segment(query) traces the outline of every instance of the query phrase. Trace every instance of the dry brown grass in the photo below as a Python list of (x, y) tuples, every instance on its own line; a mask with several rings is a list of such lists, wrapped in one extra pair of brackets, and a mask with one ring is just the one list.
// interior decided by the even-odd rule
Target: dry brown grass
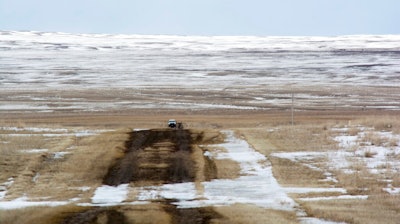
[(287, 159), (283, 159), (274, 157), (269, 157), (272, 164), (273, 170), (273, 174), (280, 184), (284, 186), (310, 187), (328, 187), (333, 184), (329, 182), (324, 182), (320, 180), (325, 179), (322, 171), (315, 170), (300, 164)]
[(380, 181), (383, 178), (378, 175), (370, 173), (364, 164), (357, 164), (354, 168), (354, 173), (345, 173), (341, 171), (337, 171), (335, 175), (339, 181), (338, 185), (346, 189), (349, 194), (356, 195), (371, 195), (379, 193), (382, 191), (382, 188), (386, 187), (387, 183)]
[[(239, 135), (244, 136), (253, 147), (271, 160), (274, 175), (280, 184), (290, 186), (324, 187), (333, 184), (318, 181), (325, 178), (323, 173), (289, 160), (269, 157), (272, 152), (318, 151), (333, 150), (337, 148), (336, 143), (332, 141), (331, 127), (346, 126), (351, 122), (349, 133), (354, 135), (359, 132), (357, 125), (373, 127), (377, 130), (387, 130), (399, 133), (399, 123), (395, 119), (398, 115), (379, 115), (373, 114), (361, 115), (356, 112), (347, 112), (327, 113), (321, 112), (296, 114), (296, 122), (294, 126), (289, 125), (290, 117), (287, 113), (250, 114), (246, 112), (228, 115), (201, 114), (193, 115), (182, 112), (179, 117), (171, 116), (175, 113), (170, 111), (165, 114), (160, 113), (136, 116), (131, 114), (103, 114), (94, 116), (90, 114), (65, 116), (55, 114), (48, 117), (30, 118), (18, 118), (21, 126), (39, 124), (50, 124), (59, 122), (65, 125), (75, 125), (89, 127), (113, 127), (130, 126), (136, 128), (165, 127), (165, 121), (172, 117), (183, 120), (188, 126), (207, 130), (236, 129)], [(7, 199), (19, 197), (24, 193), (34, 197), (52, 196), (51, 200), (66, 200), (79, 196), (83, 202), (89, 202), (96, 186), (100, 185), (105, 172), (112, 162), (122, 154), (123, 144), (127, 137), (126, 128), (118, 131), (94, 136), (78, 138), (59, 138), (43, 140), (31, 138), (32, 143), (25, 143), (26, 139), (10, 140), (19, 147), (25, 144), (27, 149), (34, 145), (41, 148), (48, 148), (50, 152), (39, 154), (21, 154), (3, 146), (2, 153), (11, 157), (0, 157), (0, 166), (8, 168), (0, 173), (0, 181), (4, 182), (11, 176), (15, 176), (15, 182), (9, 191)], [(347, 189), (349, 194), (370, 194), (369, 200), (345, 200), (302, 202), (303, 208), (312, 216), (337, 221), (347, 221), (351, 223), (397, 223), (393, 220), (399, 220), (398, 196), (390, 196), (381, 190), (388, 184), (378, 181), (382, 176), (371, 175), (365, 168), (365, 164), (354, 164), (353, 168), (358, 172), (353, 174), (335, 173), (335, 177), (339, 180), (338, 186)], [(217, 212), (228, 218), (215, 220), (214, 223), (297, 223), (295, 212), (288, 212), (268, 210), (254, 206), (240, 204), (215, 208)], [(160, 222), (168, 224), (170, 217), (157, 204), (135, 206), (131, 209), (119, 208), (132, 220), (139, 218), (143, 222), (159, 214)], [(238, 164), (228, 160), (215, 160), (219, 178), (236, 178), (240, 169)], [(13, 211), (0, 211), (0, 217), (9, 217), (5, 220), (23, 220), (12, 217), (26, 213), (33, 213), (41, 208), (33, 208)], [(72, 153), (59, 160), (51, 160), (51, 152), (61, 151), (73, 145)], [(38, 213), (38, 218), (32, 217), (33, 220), (45, 221), (54, 214), (64, 211), (63, 207), (53, 209), (53, 213)], [(206, 142), (215, 143), (221, 142), (221, 136), (205, 134)], [(294, 195), (298, 197), (330, 196), (336, 193), (313, 193), (305, 195)], [(398, 188), (400, 181), (398, 175), (391, 173), (392, 185)], [(387, 139), (382, 144), (395, 146), (395, 140)], [(91, 190), (83, 192), (75, 187), (89, 186)], [(32, 177), (39, 172), (40, 176), (36, 183), (32, 183)], [(196, 157), (201, 155), (202, 151), (196, 149)], [(202, 162), (195, 163), (204, 168)], [(9, 141), (3, 137), (0, 141)], [(11, 124), (7, 119), (4, 123)]]
[(308, 215), (333, 221), (350, 223), (361, 224), (373, 224), (380, 223), (395, 224), (399, 223), (400, 217), (400, 213), (399, 196), (389, 196), (384, 194), (380, 194), (369, 198), (368, 200), (330, 200), (324, 201), (302, 202), (301, 205), (306, 211)]
[(0, 210), (0, 224), (29, 224), (33, 223), (38, 224), (52, 224), (59, 223), (63, 220), (64, 216), (68, 215), (69, 213), (82, 211), (87, 208), (82, 207), (72, 206), (66, 205), (68, 206), (48, 207), (30, 207), (21, 209), (11, 210)]
[(332, 124), (320, 123), (314, 126), (301, 124), (293, 126), (280, 126), (267, 128), (239, 129), (239, 133), (245, 136), (246, 140), (258, 151), (266, 155), (272, 164), (274, 177), (277, 179), (280, 184), (287, 186), (307, 186), (320, 187), (332, 185), (332, 183), (319, 181), (325, 178), (322, 171), (316, 170), (295, 162), (289, 160), (268, 156), (272, 153), (286, 151), (322, 151), (331, 148), (336, 148), (336, 144), (332, 141), (329, 128), (326, 126)]
[(378, 131), (392, 131), (399, 134), (400, 132), (400, 121), (397, 116), (387, 115), (374, 115), (376, 116), (371, 116), (363, 117), (359, 119), (355, 120), (355, 122), (362, 124), (369, 127), (373, 127)]
[(229, 223), (236, 224), (240, 224), (244, 223), (249, 224), (261, 224), (268, 223), (281, 224), (285, 224), (298, 223), (297, 218), (295, 212), (281, 211), (266, 209), (252, 205), (244, 204), (235, 204), (230, 206), (216, 207), (215, 210), (226, 218), (223, 220), (219, 220), (215, 223), (227, 224)]
[(267, 127), (262, 129), (258, 128), (256, 129), (240, 129), (240, 131), (250, 143), (259, 151), (267, 155), (272, 152), (281, 151), (291, 152), (294, 151), (323, 151), (334, 148), (336, 147), (336, 143), (332, 140), (330, 128), (328, 128), (330, 124), (319, 122), (319, 123), (291, 125), (282, 125), (274, 127)]
[[(53, 200), (67, 200), (74, 197), (81, 196), (83, 192), (76, 189), (80, 187), (88, 186), (93, 188), (101, 183), (102, 179), (111, 163), (122, 154), (124, 143), (128, 137), (127, 130), (120, 130), (120, 131), (105, 133), (99, 135), (75, 138), (70, 136), (60, 137), (51, 140), (41, 137), (40, 139), (46, 142), (40, 146), (49, 148), (48, 152), (29, 154), (26, 153), (22, 154), (22, 159), (18, 156), (11, 156), (4, 165), (9, 172), (2, 172), (1, 177), (4, 178), (15, 177), (15, 182), (8, 192), (7, 197), (10, 199), (20, 197), (25, 194), (31, 197), (46, 197), (51, 196)], [(24, 144), (28, 144), (38, 142), (33, 138), (25, 137), (22, 139), (23, 145), (18, 141), (13, 141), (12, 145), (16, 145), (17, 148), (23, 148)], [(66, 151), (70, 153), (61, 159), (55, 159), (51, 152)], [(84, 192), (89, 198), (91, 191)], [(39, 177), (33, 182), (35, 176)], [(71, 147), (74, 149), (66, 149)]]

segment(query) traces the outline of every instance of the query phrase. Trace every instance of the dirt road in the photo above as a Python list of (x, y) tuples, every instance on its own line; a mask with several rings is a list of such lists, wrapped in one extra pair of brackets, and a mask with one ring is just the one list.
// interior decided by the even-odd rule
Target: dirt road
[[(103, 180), (103, 185), (117, 186), (123, 184), (131, 184), (135, 186), (148, 186), (171, 183), (195, 182), (198, 173), (196, 169), (196, 161), (193, 160), (193, 145), (203, 143), (203, 134), (181, 129), (156, 129), (131, 132), (129, 139), (125, 143), (125, 150), (123, 154), (109, 169), (107, 174)], [(119, 206), (117, 207), (101, 208), (95, 207), (69, 215), (63, 220), (62, 224), (77, 223), (132, 223), (132, 218), (128, 219), (125, 215), (136, 211), (132, 206)], [(208, 223), (213, 219), (223, 218), (211, 208), (200, 208), (180, 209), (167, 200), (165, 201), (159, 201), (159, 208), (161, 213), (166, 213), (169, 218), (170, 223)], [(211, 177), (216, 175), (209, 172), (216, 172), (215, 165), (211, 164), (209, 160), (202, 158), (204, 166), (204, 176)], [(154, 223), (154, 220), (147, 220), (148, 223)]]

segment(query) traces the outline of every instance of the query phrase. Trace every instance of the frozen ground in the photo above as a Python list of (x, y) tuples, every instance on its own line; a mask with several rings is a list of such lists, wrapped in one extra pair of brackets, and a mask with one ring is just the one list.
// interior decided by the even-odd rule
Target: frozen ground
[[(333, 176), (332, 172), (339, 171), (349, 174), (366, 170), (370, 173), (379, 175), (384, 177), (391, 173), (398, 173), (400, 170), (400, 163), (399, 159), (400, 153), (400, 136), (386, 131), (377, 130), (360, 126), (355, 127), (335, 128), (332, 130), (335, 135), (333, 140), (338, 141), (339, 149), (335, 150), (320, 152), (289, 152), (273, 153), (271, 156), (287, 159), (304, 165), (312, 169), (323, 171), (326, 177), (325, 181), (337, 182), (336, 178)], [(384, 179), (383, 181), (388, 183), (386, 188), (381, 189), (391, 194), (400, 194), (400, 189), (392, 186), (393, 179)], [(308, 198), (304, 200), (315, 200)]]
[[(288, 211), (296, 211), (301, 223), (335, 223), (327, 221), (309, 217), (288, 194), (292, 193), (297, 194), (329, 192), (333, 192), (339, 194), (339, 196), (331, 197), (319, 197), (303, 198), (300, 200), (326, 200), (349, 199), (366, 199), (368, 196), (347, 195), (346, 189), (340, 188), (328, 188), (282, 187), (273, 176), (271, 164), (265, 156), (255, 151), (245, 140), (237, 138), (232, 131), (225, 131), (227, 137), (225, 143), (216, 145), (209, 145), (210, 149), (223, 147), (226, 150), (216, 150), (206, 151), (205, 155), (214, 160), (229, 159), (240, 163), (240, 177), (233, 179), (219, 179), (198, 183), (190, 182), (186, 183), (168, 184), (157, 186), (138, 187), (127, 184), (123, 184), (118, 186), (100, 186), (95, 190), (91, 199), (91, 203), (79, 203), (80, 198), (72, 198), (67, 201), (48, 201), (41, 199), (28, 198), (26, 195), (10, 201), (4, 200), (4, 196), (13, 183), (12, 177), (6, 182), (0, 185), (1, 189), (0, 200), (0, 209), (12, 209), (36, 206), (58, 206), (68, 204), (77, 204), (81, 206), (101, 206), (134, 205), (142, 204), (160, 200), (169, 199), (180, 208), (191, 208), (211, 206), (228, 206), (237, 203), (252, 204), (269, 209)], [(276, 154), (273, 156), (279, 156), (287, 158), (298, 158), (298, 156), (290, 156), (290, 154)], [(82, 192), (88, 191), (91, 187), (81, 187)], [(135, 198), (129, 197), (135, 191)], [(6, 129), (12, 130), (15, 128), (7, 128)]]
[(296, 104), (299, 109), (374, 108), (393, 110), (400, 109), (399, 89), (400, 67), (400, 35), (367, 36), (309, 37), (228, 37), (112, 35), (78, 34), (0, 31), (0, 112), (35, 112), (48, 113), (56, 111), (106, 111), (140, 109), (172, 109), (181, 108), (195, 110), (224, 109), (245, 110), (287, 108), (291, 103), (291, 93), (295, 92)]

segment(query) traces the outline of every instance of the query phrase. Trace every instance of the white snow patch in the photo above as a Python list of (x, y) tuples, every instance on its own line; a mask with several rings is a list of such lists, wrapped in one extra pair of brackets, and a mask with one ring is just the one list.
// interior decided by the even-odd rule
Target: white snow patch
[(0, 201), (4, 198), (7, 193), (7, 189), (11, 187), (11, 186), (14, 182), (14, 178), (10, 177), (12, 178), (10, 178), (5, 182), (1, 184), (0, 185)]
[(303, 217), (298, 220), (300, 220), (300, 224), (347, 224), (344, 222), (335, 222), (322, 219), (315, 218), (311, 217)]
[(38, 171), (32, 179), (33, 180), (31, 181), (36, 183), (40, 176), (40, 174)]
[(116, 205), (122, 202), (126, 199), (128, 193), (129, 187), (128, 189), (128, 184), (121, 184), (123, 185), (114, 186), (110, 186), (104, 185), (100, 187), (97, 188), (92, 199), (92, 203), (95, 204), (99, 204)]
[(311, 193), (316, 192), (314, 193), (325, 192), (334, 192), (343, 193), (347, 193), (346, 189), (340, 188), (308, 188), (298, 187), (300, 188), (292, 187), (288, 187), (284, 188), (286, 193), (290, 193), (301, 194)]
[(53, 158), (56, 159), (60, 159), (64, 158), (65, 155), (71, 154), (71, 152), (55, 152)]
[(392, 195), (400, 194), (400, 188), (396, 187), (393, 187), (392, 184), (388, 184), (388, 187), (387, 188), (383, 188), (382, 190)]
[(301, 198), (298, 200), (305, 201), (313, 201), (330, 200), (341, 200), (345, 199), (350, 200), (364, 200), (368, 199), (368, 195), (342, 195), (338, 196), (322, 197), (320, 197), (305, 198)]
[(0, 201), (0, 210), (6, 210), (19, 209), (28, 207), (41, 206), (48, 206), (52, 207), (65, 205), (71, 202), (63, 201), (29, 201), (29, 200), (26, 196), (22, 196), (24, 197), (21, 197), (11, 201)]
[[(29, 137), (30, 136), (35, 136), (37, 135), (47, 137), (54, 137), (71, 136), (82, 137), (96, 135), (104, 132), (111, 131), (111, 130), (104, 129), (100, 130), (76, 129), (54, 128), (31, 127), (22, 127), (24, 128), (16, 127), (0, 127), (0, 130), (17, 132), (16, 133), (2, 134), (0, 134), (2, 136), (12, 136), (18, 137), (25, 136)], [(19, 132), (26, 132), (24, 133), (17, 133)]]
[(226, 152), (219, 151), (211, 156), (217, 159), (223, 159), (228, 158), (240, 163), (241, 169), (241, 176), (236, 179), (220, 179), (202, 183), (203, 190), (198, 192), (194, 183), (167, 184), (169, 185), (140, 188), (140, 193), (137, 200), (152, 200), (161, 198), (174, 199), (179, 200), (175, 204), (180, 208), (229, 205), (236, 203), (248, 203), (257, 205), (266, 208), (282, 210), (294, 210), (296, 205), (293, 199), (287, 196), (285, 190), (281, 187), (273, 176), (271, 167), (265, 156), (252, 149), (245, 140), (242, 140), (235, 137), (232, 131), (226, 131), (227, 138), (225, 143), (216, 146), (225, 148)]
[(69, 132), (69, 130), (64, 128), (52, 128), (34, 127), (22, 127), (24, 128), (16, 127), (1, 127), (2, 130), (4, 130), (18, 132), (26, 131), (33, 132)]
[[(400, 140), (400, 136), (389, 132), (374, 131), (373, 129), (364, 127), (356, 127), (360, 130), (358, 134), (354, 136), (350, 136), (340, 132), (337, 137), (335, 135), (334, 140), (338, 142), (339, 150), (334, 150), (322, 152), (283, 152), (270, 154), (272, 156), (290, 160), (314, 169), (323, 170), (326, 177), (325, 181), (330, 181), (337, 182), (337, 181), (329, 170), (341, 170), (346, 173), (351, 173), (355, 172), (352, 167), (354, 163), (360, 164), (364, 164), (370, 173), (379, 174), (387, 171), (388, 168), (395, 172), (397, 172), (400, 168), (400, 163), (396, 158), (396, 156), (400, 155), (400, 147), (398, 143)], [(368, 141), (365, 130), (366, 131), (376, 138), (381, 138), (381, 145), (375, 145)], [(390, 145), (389, 142), (393, 142), (397, 144)], [(340, 130), (340, 131), (347, 130), (347, 129)]]
[(90, 190), (91, 188), (92, 187), (84, 186), (83, 187), (71, 188), (72, 189), (80, 190), (81, 191), (85, 192)]
[(24, 150), (20, 150), (21, 152), (26, 153), (34, 154), (35, 153), (40, 153), (47, 152), (50, 150), (46, 149), (28, 149)]
[(0, 186), (0, 201), (5, 197), (6, 193), (7, 193), (6, 188), (4, 188)]

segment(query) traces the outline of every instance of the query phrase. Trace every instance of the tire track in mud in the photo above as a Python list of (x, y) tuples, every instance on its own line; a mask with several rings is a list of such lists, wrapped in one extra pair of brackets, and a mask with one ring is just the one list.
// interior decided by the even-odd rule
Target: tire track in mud
[(157, 184), (189, 182), (193, 182), (195, 178), (195, 166), (191, 159), (192, 147), (194, 140), (191, 133), (187, 130), (165, 130), (144, 130), (130, 133), (130, 138), (126, 143), (126, 151), (124, 156), (116, 161), (114, 165), (109, 170), (103, 180), (103, 184), (108, 185), (115, 186), (132, 182), (143, 182)]
[(124, 214), (119, 211), (115, 209), (99, 208), (94, 208), (83, 212), (71, 215), (62, 221), (61, 224), (95, 224), (99, 223), (110, 224), (128, 224), (127, 219)]
[(212, 220), (217, 219), (221, 219), (224, 217), (219, 214), (220, 213), (215, 212), (212, 208), (208, 207), (202, 208), (196, 208), (178, 209), (174, 206), (167, 206), (163, 209), (171, 215), (172, 223), (177, 224), (207, 224), (212, 222)]
[[(197, 168), (193, 158), (194, 144), (201, 144), (203, 140), (203, 133), (195, 133), (185, 129), (156, 129), (150, 130), (133, 131), (129, 134), (129, 138), (125, 143), (125, 148), (124, 155), (113, 163), (103, 180), (103, 184), (113, 186), (131, 183), (135, 185), (149, 186), (153, 185), (175, 183), (192, 182), (196, 181)], [(135, 208), (128, 206), (117, 206), (105, 208), (94, 207), (82, 212), (74, 213), (65, 218), (62, 224), (79, 223), (105, 223), (109, 224), (118, 223), (125, 224), (129, 222), (126, 215), (129, 215), (129, 210)], [(211, 208), (188, 208), (182, 209), (172, 204), (169, 200), (158, 202), (161, 209), (170, 216), (170, 223), (197, 223), (202, 224), (211, 223), (212, 220), (224, 218)], [(209, 179), (217, 176), (217, 171), (214, 162), (207, 157), (204, 157), (204, 178)], [(148, 223), (153, 223), (150, 219)]]

